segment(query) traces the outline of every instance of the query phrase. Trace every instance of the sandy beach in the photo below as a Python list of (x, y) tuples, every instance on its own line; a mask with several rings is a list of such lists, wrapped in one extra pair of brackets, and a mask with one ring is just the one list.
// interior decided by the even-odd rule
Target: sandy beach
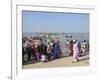
[(75, 63), (72, 63), (72, 57), (67, 57), (59, 58), (59, 59), (48, 62), (42, 63), (44, 62), (38, 62), (29, 64), (22, 66), (23, 69), (27, 69), (40, 68), (49, 68), (62, 67), (69, 67), (82, 66), (89, 66), (89, 55), (85, 55), (85, 56), (80, 57), (80, 61)]

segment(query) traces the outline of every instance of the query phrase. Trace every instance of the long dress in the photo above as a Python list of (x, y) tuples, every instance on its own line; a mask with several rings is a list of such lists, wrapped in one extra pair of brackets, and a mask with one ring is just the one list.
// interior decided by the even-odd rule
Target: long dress
[(79, 59), (79, 55), (78, 57), (79, 53), (79, 50), (76, 42), (73, 46), (73, 61), (78, 61)]
[(58, 58), (59, 50), (59, 44), (57, 43), (56, 42), (53, 46), (53, 58), (56, 59)]

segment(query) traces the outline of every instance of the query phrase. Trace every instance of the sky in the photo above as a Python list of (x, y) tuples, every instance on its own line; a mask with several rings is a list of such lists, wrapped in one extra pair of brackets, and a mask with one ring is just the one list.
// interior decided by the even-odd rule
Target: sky
[(70, 13), (54, 12), (42, 12), (36, 11), (38, 12), (34, 11), (22, 11), (22, 22), (23, 32), (33, 32), (31, 33), (39, 32), (44, 32), (59, 33), (89, 33), (89, 14), (87, 13)]

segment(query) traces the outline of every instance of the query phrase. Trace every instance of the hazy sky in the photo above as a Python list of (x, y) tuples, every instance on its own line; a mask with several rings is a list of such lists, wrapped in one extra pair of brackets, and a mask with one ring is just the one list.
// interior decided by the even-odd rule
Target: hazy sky
[(34, 32), (32, 33), (37, 32), (59, 32), (63, 33), (61, 32), (67, 33), (71, 32), (76, 33), (76, 32), (81, 33), (89, 33), (89, 14), (71, 13), (64, 13), (48, 12), (40, 12), (28, 11), (24, 11), (22, 12), (23, 28), (23, 32)]

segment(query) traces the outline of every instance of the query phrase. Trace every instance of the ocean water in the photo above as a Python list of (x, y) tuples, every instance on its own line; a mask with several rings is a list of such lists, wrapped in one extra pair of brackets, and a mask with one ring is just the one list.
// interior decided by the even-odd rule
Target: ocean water
[[(85, 40), (89, 40), (89, 33), (50, 33), (52, 37), (52, 35), (54, 35), (58, 36), (61, 41), (64, 41), (69, 39), (69, 37), (67, 38), (65, 37), (66, 35), (69, 36), (73, 36), (73, 38), (79, 41)], [(23, 32), (23, 37), (27, 37), (40, 36), (45, 36), (47, 34), (45, 33), (31, 33)]]

